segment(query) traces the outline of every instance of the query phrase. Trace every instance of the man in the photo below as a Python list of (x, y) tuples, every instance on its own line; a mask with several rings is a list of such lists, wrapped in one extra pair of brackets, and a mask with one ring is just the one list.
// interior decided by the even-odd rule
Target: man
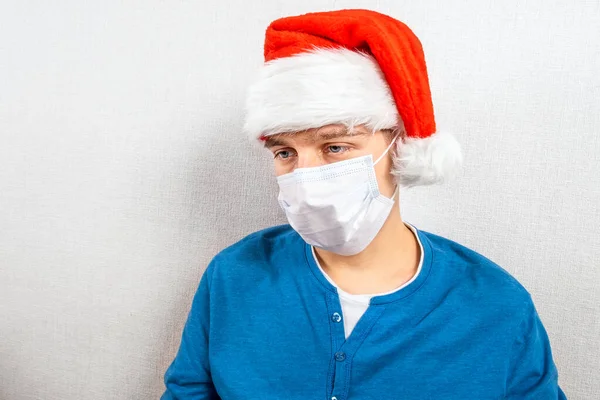
[(437, 183), (454, 174), (461, 161), (460, 149), (453, 137), (436, 131), (426, 67), (420, 42), (406, 25), (385, 15), (365, 10), (347, 10), (309, 14), (275, 20), (266, 31), (265, 65), (257, 82), (248, 90), (246, 129), (251, 138), (272, 151), (279, 189), (279, 202), (291, 224), (254, 233), (218, 254), (204, 272), (186, 324), (178, 354), (164, 377), (167, 389), (162, 399), (395, 399), (563, 399), (548, 339), (528, 292), (505, 271), (486, 258), (454, 242), (420, 230), (401, 220), (398, 187)]

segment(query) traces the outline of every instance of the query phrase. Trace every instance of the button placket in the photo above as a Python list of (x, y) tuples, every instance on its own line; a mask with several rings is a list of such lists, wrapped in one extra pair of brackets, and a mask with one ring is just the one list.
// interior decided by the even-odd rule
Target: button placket
[(328, 392), (330, 400), (344, 400), (344, 393), (347, 389), (345, 383), (345, 372), (346, 366), (344, 362), (349, 356), (346, 351), (340, 351), (344, 346), (346, 341), (344, 329), (343, 318), (340, 301), (336, 293), (329, 293), (326, 298), (326, 302), (329, 316), (329, 323), (331, 331), (331, 348), (333, 352), (330, 359), (330, 367), (328, 375)]

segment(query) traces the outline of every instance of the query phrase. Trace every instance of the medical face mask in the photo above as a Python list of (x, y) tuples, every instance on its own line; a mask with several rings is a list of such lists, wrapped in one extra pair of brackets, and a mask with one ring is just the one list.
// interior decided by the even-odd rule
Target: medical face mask
[(308, 244), (345, 256), (357, 254), (364, 250), (377, 235), (387, 218), (395, 201), (384, 196), (379, 191), (374, 166), (384, 157), (395, 142), (396, 136), (381, 156), (374, 163), (372, 154), (317, 167), (299, 168), (290, 173), (277, 177), (280, 189), (278, 200), (291, 226)]

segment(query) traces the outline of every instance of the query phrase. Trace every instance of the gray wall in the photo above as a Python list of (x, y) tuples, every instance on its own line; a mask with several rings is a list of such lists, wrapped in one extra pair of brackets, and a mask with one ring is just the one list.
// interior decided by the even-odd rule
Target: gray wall
[(271, 20), (284, 15), (335, 8), (368, 7), (390, 14), (408, 23), (422, 40), (427, 58), (439, 129), (454, 131), (465, 148), (466, 166), (460, 179), (449, 185), (401, 192), (403, 216), (420, 228), (447, 236), (479, 251), (505, 267), (531, 291), (550, 336), (563, 385), (571, 399), (600, 399), (600, 242), (598, 238), (600, 219), (600, 34), (600, 6), (598, 1), (348, 1), (296, 0), (165, 2), (153, 0), (140, 2), (63, 2), (0, 1), (0, 399), (155, 399), (162, 391), (162, 375), (175, 353), (191, 299), (204, 268), (217, 251), (254, 230), (284, 221), (276, 202), (276, 190), (268, 156), (249, 145), (241, 132), (244, 89), (261, 63), (263, 30)]

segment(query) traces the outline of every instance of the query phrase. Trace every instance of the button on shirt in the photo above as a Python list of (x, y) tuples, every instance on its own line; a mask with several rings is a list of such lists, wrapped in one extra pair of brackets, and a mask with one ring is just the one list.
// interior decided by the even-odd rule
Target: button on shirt
[(203, 275), (184, 328), (179, 351), (165, 375), (166, 390), (161, 399), (221, 399), (226, 400), (317, 399), (360, 400), (380, 398), (393, 399), (566, 399), (557, 382), (557, 372), (546, 333), (528, 292), (509, 274), (491, 261), (464, 246), (427, 232), (416, 230), (423, 252), (421, 270), (409, 284), (391, 293), (374, 296), (354, 327), (346, 334), (342, 320), (347, 319), (336, 288), (319, 269), (309, 245), (286, 224), (255, 233), (219, 253), (211, 262)]

